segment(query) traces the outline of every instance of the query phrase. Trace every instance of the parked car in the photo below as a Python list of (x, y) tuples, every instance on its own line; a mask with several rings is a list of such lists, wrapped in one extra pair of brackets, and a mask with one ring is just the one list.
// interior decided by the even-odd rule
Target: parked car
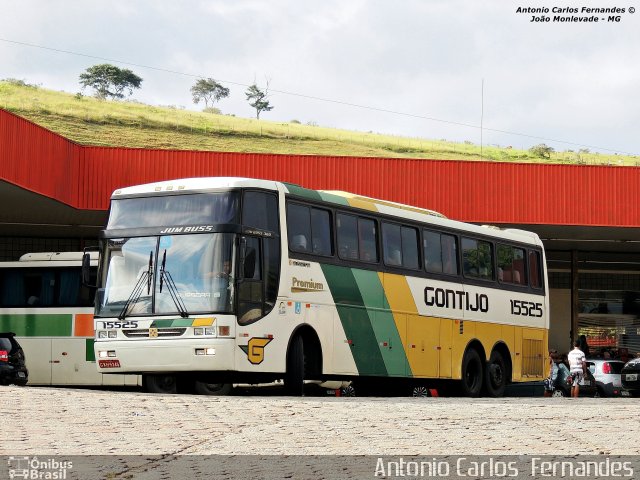
[[(558, 373), (555, 383), (555, 389), (552, 395), (558, 397), (571, 397), (571, 385), (566, 382), (569, 375), (569, 368), (561, 368)], [(585, 377), (579, 385), (579, 396), (593, 397), (598, 395), (598, 390), (594, 376), (588, 369), (585, 376)]]
[(622, 386), (627, 390), (634, 396), (640, 396), (640, 358), (635, 358), (626, 363), (622, 369), (621, 374)]
[(624, 362), (620, 360), (608, 359), (598, 359), (587, 359), (587, 365), (589, 370), (595, 378), (598, 394), (605, 397), (618, 396), (623, 395), (621, 372), (624, 366)]
[(10, 332), (5, 333), (0, 333), (0, 385), (9, 385), (11, 384), (25, 386), (28, 380), (28, 372), (25, 361), (25, 356), (23, 350), (15, 338), (15, 334)]

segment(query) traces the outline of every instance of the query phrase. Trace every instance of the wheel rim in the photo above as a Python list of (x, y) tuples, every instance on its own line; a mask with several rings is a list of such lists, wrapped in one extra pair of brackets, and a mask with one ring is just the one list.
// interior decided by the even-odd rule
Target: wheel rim
[(555, 397), (563, 397), (564, 395), (563, 391), (559, 389), (555, 389), (553, 392), (552, 396)]
[(341, 396), (346, 397), (354, 397), (356, 396), (356, 392), (354, 387), (350, 385), (349, 386), (341, 388)]
[(493, 387), (500, 387), (504, 380), (504, 371), (502, 365), (498, 362), (491, 364), (489, 370), (489, 379)]
[(421, 386), (419, 387), (414, 387), (412, 392), (412, 396), (415, 397), (420, 398), (429, 397), (429, 391), (427, 387)]
[(167, 390), (171, 390), (175, 388), (176, 386), (176, 381), (175, 377), (167, 375), (163, 376), (162, 376), (158, 379), (158, 383), (161, 388)]

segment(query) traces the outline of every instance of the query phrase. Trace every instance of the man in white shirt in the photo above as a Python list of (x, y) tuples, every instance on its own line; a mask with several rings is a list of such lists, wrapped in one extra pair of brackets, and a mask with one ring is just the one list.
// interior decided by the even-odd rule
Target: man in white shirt
[(570, 369), (570, 374), (573, 379), (571, 391), (571, 397), (578, 397), (579, 391), (579, 383), (584, 379), (586, 368), (586, 360), (584, 352), (579, 348), (580, 344), (579, 340), (574, 341), (574, 349), (568, 354), (568, 358)]

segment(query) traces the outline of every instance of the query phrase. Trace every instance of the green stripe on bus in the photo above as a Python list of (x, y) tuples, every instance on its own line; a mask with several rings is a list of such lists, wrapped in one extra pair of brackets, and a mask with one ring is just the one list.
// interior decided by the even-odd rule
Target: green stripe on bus
[(7, 332), (14, 332), (17, 336), (32, 337), (37, 337), (58, 336), (63, 337), (72, 335), (72, 322), (73, 316), (70, 314), (0, 314), (0, 331)]
[(86, 361), (89, 362), (95, 362), (94, 339), (86, 339)]
[(357, 269), (352, 269), (353, 274), (365, 302), (372, 310), (368, 311), (375, 336), (387, 371), (389, 375), (401, 376), (410, 375), (411, 371), (401, 336), (396, 325), (393, 315), (388, 309), (383, 287), (377, 272)]
[(349, 203), (347, 199), (341, 196), (329, 193), (309, 189), (293, 184), (285, 183), (285, 185), (289, 191), (290, 194), (308, 199), (308, 200), (329, 202), (343, 206), (349, 206)]
[(319, 201), (323, 200), (322, 199), (318, 191), (304, 188), (294, 184), (285, 183), (285, 185), (291, 194), (297, 196), (305, 198), (309, 200)]
[(361, 292), (351, 269), (344, 267), (322, 264), (322, 269), (333, 297), (344, 330), (348, 340), (352, 341), (351, 350), (359, 373), (365, 375), (387, 375), (387, 370), (368, 314), (365, 308)]
[(347, 199), (343, 197), (337, 195), (324, 192), (318, 192), (320, 196), (323, 201), (335, 203), (344, 206), (349, 206), (349, 203)]
[(193, 319), (188, 318), (186, 319), (174, 319), (158, 320), (154, 320), (151, 325), (152, 328), (159, 328), (182, 327), (189, 327), (193, 324)]

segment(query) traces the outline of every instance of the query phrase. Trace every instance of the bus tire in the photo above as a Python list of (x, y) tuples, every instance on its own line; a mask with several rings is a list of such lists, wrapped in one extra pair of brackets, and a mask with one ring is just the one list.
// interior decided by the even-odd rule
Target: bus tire
[(462, 375), (461, 384), (462, 392), (465, 396), (472, 397), (479, 397), (483, 386), (483, 368), (482, 361), (478, 353), (475, 349), (471, 348), (465, 352), (462, 362)]
[(194, 389), (196, 393), (200, 395), (223, 396), (230, 395), (233, 389), (233, 385), (230, 383), (210, 383), (196, 380), (194, 383)]
[(484, 374), (484, 384), (486, 394), (491, 397), (503, 397), (507, 381), (507, 371), (505, 361), (501, 353), (497, 351), (493, 351), (488, 362), (487, 362)]
[(285, 378), (284, 379), (285, 390), (288, 396), (303, 396), (304, 392), (305, 363), (304, 344), (302, 336), (296, 335), (292, 341), (289, 349), (289, 353), (287, 357)]
[(143, 390), (149, 393), (172, 394), (177, 394), (177, 379), (175, 375), (163, 374), (145, 374), (143, 377)]

